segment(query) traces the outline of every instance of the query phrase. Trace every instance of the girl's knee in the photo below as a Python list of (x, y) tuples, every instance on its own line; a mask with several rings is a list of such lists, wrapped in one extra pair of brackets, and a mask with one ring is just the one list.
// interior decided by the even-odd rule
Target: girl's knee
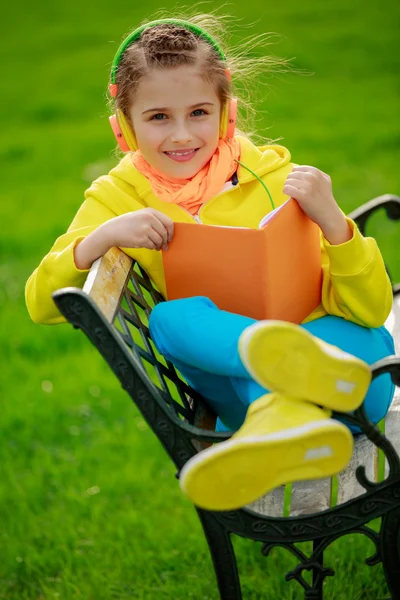
[(173, 322), (174, 326), (185, 321), (186, 318), (191, 318), (195, 315), (197, 311), (206, 307), (213, 307), (217, 308), (215, 304), (207, 297), (197, 296), (199, 297), (193, 297), (167, 301), (159, 303), (154, 307), (150, 315), (149, 323), (150, 329), (155, 329), (161, 325), (165, 325)]
[(392, 382), (389, 374), (383, 374), (372, 382), (364, 402), (364, 409), (369, 420), (376, 424), (380, 422), (386, 415), (394, 396), (395, 387)]
[[(379, 377), (372, 382), (364, 401), (363, 407), (367, 417), (373, 424), (377, 424), (384, 419), (389, 409), (394, 396), (395, 388), (388, 374), (386, 374)], [(353, 433), (360, 433), (361, 429), (357, 426), (349, 424), (345, 415), (337, 419), (345, 423)]]
[(389, 332), (383, 326), (375, 329), (367, 328), (337, 316), (327, 315), (314, 321), (302, 325), (304, 328), (317, 337), (340, 348), (345, 351), (371, 364), (394, 353), (393, 339)]
[(167, 318), (168, 316), (169, 309), (167, 305), (171, 303), (165, 302), (161, 302), (156, 304), (152, 310), (150, 314), (149, 321), (149, 329), (155, 328)]
[(149, 327), (150, 335), (158, 350), (163, 354), (165, 353), (165, 348), (163, 340), (168, 333), (166, 329), (171, 319), (171, 313), (170, 302), (160, 302), (151, 311), (149, 319)]
[(195, 322), (200, 311), (206, 308), (217, 308), (215, 304), (207, 297), (194, 297), (167, 301), (159, 303), (152, 309), (149, 320), (149, 328), (151, 337), (159, 350), (162, 354), (166, 353), (173, 339), (179, 337), (180, 333), (184, 334), (190, 322)]

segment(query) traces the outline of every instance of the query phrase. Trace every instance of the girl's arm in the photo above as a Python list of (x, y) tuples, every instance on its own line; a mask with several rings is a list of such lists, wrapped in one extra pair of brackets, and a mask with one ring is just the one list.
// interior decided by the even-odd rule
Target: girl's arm
[(322, 267), (323, 273), (322, 296), (322, 305), (328, 314), (339, 316), (366, 327), (378, 327), (383, 325), (390, 312), (392, 304), (392, 288), (380, 251), (374, 238), (364, 238), (353, 221), (345, 217), (333, 197), (331, 180), (329, 176), (313, 167), (305, 166), (296, 166), (287, 178), (283, 190), (286, 194), (295, 198), (309, 217), (318, 224), (322, 232)]
[(370, 237), (363, 237), (356, 225), (351, 219), (345, 218), (352, 234), (351, 239), (343, 243), (335, 245), (330, 243), (326, 238), (322, 238), (322, 265), (323, 273), (322, 296), (322, 305), (328, 314), (339, 316), (366, 327), (376, 328), (384, 324), (390, 312), (392, 305), (392, 287), (379, 249), (375, 240)]
[(53, 292), (65, 286), (82, 287), (91, 265), (87, 264), (85, 268), (80, 268), (75, 264), (74, 255), (75, 249), (79, 243), (87, 237), (103, 223), (116, 216), (112, 210), (92, 197), (88, 197), (82, 205), (66, 233), (60, 236), (56, 241), (50, 251), (44, 258), (29, 278), (26, 284), (25, 291), (26, 302), (29, 314), (34, 322), (52, 324), (60, 323), (66, 321), (59, 312), (51, 297)]
[(66, 233), (57, 239), (53, 247), (27, 281), (25, 292), (27, 308), (32, 319), (36, 323), (57, 324), (65, 321), (53, 301), (51, 296), (54, 291), (67, 286), (82, 287), (92, 263), (114, 246), (125, 248), (159, 249), (166, 246), (173, 234), (173, 221), (166, 216), (151, 208), (145, 208), (131, 198), (129, 204), (130, 212), (117, 216), (111, 209), (89, 194)]
[(96, 229), (77, 245), (74, 250), (74, 258), (76, 266), (80, 269), (88, 269), (95, 260), (106, 253), (111, 247), (140, 248), (146, 248), (152, 250), (166, 249), (173, 236), (173, 221), (161, 212), (151, 208), (144, 208), (111, 219)]

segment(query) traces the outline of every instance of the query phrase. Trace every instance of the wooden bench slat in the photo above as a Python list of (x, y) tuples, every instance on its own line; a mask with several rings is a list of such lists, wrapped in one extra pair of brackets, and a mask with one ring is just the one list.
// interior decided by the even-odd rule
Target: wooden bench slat
[(276, 517), (283, 517), (284, 501), (284, 496), (285, 486), (281, 486), (250, 504), (246, 506), (255, 512), (265, 515)]
[(356, 441), (353, 453), (352, 458), (347, 468), (338, 475), (338, 487), (337, 504), (341, 504), (353, 498), (365, 493), (365, 489), (357, 481), (355, 472), (358, 465), (364, 465), (366, 469), (366, 474), (369, 480), (373, 481), (377, 481), (378, 475), (378, 456), (377, 447), (364, 435), (358, 435)]
[[(396, 388), (396, 393), (389, 411), (387, 416), (385, 420), (385, 435), (393, 445), (398, 455), (400, 456), (400, 388)], [(385, 461), (385, 478), (388, 474), (389, 470), (388, 464), (386, 459)]]
[(322, 479), (296, 482), (292, 485), (292, 489), (290, 509), (290, 516), (296, 516), (310, 514), (329, 509), (331, 504), (332, 486), (332, 481), (330, 477)]
[(393, 337), (395, 344), (396, 354), (400, 354), (400, 293), (394, 298), (392, 310), (385, 324), (386, 327)]
[(109, 322), (113, 321), (130, 268), (132, 264), (132, 259), (122, 252), (119, 248), (112, 247), (105, 255), (94, 262), (91, 268), (83, 288), (83, 291), (91, 297)]

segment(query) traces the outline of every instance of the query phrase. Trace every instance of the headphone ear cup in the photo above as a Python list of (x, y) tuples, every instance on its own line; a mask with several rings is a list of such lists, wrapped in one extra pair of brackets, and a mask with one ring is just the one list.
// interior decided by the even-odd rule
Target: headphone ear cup
[(220, 120), (220, 130), (219, 135), (220, 139), (224, 139), (226, 138), (228, 119), (229, 110), (229, 106), (230, 102), (228, 101), (222, 106)]
[(234, 136), (236, 123), (237, 109), (237, 98), (232, 98), (224, 105), (221, 112), (220, 129), (220, 138), (221, 138), (229, 142)]
[(117, 142), (120, 148), (124, 153), (129, 152), (130, 149), (124, 137), (118, 122), (117, 117), (115, 114), (111, 116), (110, 115), (109, 119), (111, 127), (115, 136)]
[(118, 144), (121, 150), (126, 153), (126, 152), (133, 151), (137, 150), (137, 144), (135, 136), (133, 131), (126, 119), (123, 113), (120, 109), (117, 109), (116, 114), (109, 117), (110, 124), (116, 138)]
[(228, 104), (228, 111), (227, 122), (226, 135), (225, 139), (229, 142), (233, 139), (235, 132), (236, 123), (237, 115), (237, 98), (232, 98)]
[(128, 149), (134, 151), (138, 150), (136, 138), (134, 132), (131, 127), (124, 114), (121, 109), (117, 109), (116, 114), (117, 120), (124, 138), (128, 146)]

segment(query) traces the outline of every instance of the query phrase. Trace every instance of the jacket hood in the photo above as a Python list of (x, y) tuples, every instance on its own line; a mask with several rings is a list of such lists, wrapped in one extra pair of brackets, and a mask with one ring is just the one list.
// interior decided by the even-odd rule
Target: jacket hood
[[(240, 162), (249, 167), (254, 173), (260, 177), (272, 171), (276, 170), (290, 162), (291, 157), (290, 153), (285, 147), (278, 145), (271, 145), (255, 146), (248, 138), (241, 136), (236, 136), (240, 143), (241, 149)], [(129, 152), (109, 174), (118, 178), (135, 187), (138, 194), (143, 198), (152, 191), (149, 180), (136, 169), (132, 162), (131, 155)], [(255, 176), (240, 164), (237, 171), (239, 183), (245, 183), (255, 179)]]
[[(249, 167), (256, 175), (261, 176), (276, 170), (289, 163), (291, 158), (291, 154), (285, 147), (278, 145), (272, 145), (255, 146), (247, 137), (237, 136), (240, 142), (241, 150), (240, 162)], [(238, 173), (238, 178), (240, 183), (245, 183), (254, 179), (254, 175), (244, 167), (239, 164)]]

